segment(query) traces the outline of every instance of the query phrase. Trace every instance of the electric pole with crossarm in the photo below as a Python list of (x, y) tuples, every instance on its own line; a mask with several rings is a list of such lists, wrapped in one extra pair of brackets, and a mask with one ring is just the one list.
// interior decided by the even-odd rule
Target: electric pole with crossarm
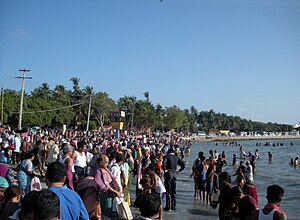
[(18, 129), (21, 130), (22, 128), (22, 115), (23, 105), (24, 89), (25, 83), (25, 79), (32, 79), (32, 77), (27, 77), (26, 78), (25, 73), (31, 71), (28, 69), (19, 69), (20, 72), (23, 72), (23, 74), (24, 75), (20, 76), (14, 78), (22, 79), (22, 89), (21, 94), (20, 107), (19, 118)]

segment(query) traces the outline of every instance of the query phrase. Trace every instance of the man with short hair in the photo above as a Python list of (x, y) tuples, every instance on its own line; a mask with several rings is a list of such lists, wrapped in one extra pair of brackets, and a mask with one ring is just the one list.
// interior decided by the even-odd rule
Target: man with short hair
[[(176, 190), (176, 182), (177, 174), (182, 171), (183, 171), (185, 167), (185, 163), (176, 155), (175, 156), (175, 152), (173, 148), (168, 149), (168, 153), (165, 157), (163, 161), (163, 165), (165, 174), (164, 175), (165, 179), (166, 197), (166, 202), (165, 211), (169, 211), (171, 207), (174, 212), (176, 209), (176, 196), (175, 198)], [(177, 172), (177, 165), (179, 164), (180, 168)]]
[(280, 204), (283, 196), (284, 194), (284, 190), (281, 186), (277, 185), (272, 185), (267, 187), (267, 195), (266, 197), (268, 202), (263, 209), (259, 211), (259, 213), (258, 220), (287, 220), (287, 217), (283, 210), (280, 208)]
[(34, 214), (35, 220), (56, 220), (60, 218), (60, 201), (58, 196), (53, 192), (49, 190), (45, 189), (41, 190), (43, 191), (39, 191), (33, 195), (32, 206)]
[(68, 188), (64, 185), (66, 177), (66, 169), (65, 165), (59, 162), (53, 162), (48, 166), (46, 174), (47, 182), (49, 187), (48, 189), (55, 193), (59, 197), (60, 201), (60, 220), (79, 219), (88, 219), (89, 217), (86, 209), (82, 200), (78, 194), (74, 191)]
[(87, 162), (86, 151), (87, 149), (86, 142), (82, 140), (82, 141), (77, 142), (77, 150), (75, 150), (72, 157), (74, 162), (74, 166), (75, 172), (79, 180), (85, 177), (86, 171)]

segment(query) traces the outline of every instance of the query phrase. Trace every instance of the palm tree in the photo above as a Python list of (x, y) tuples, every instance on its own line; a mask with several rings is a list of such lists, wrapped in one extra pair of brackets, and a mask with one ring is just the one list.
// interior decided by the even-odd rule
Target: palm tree
[(164, 123), (163, 123), (166, 112), (166, 110), (159, 104), (157, 104), (155, 108), (155, 121), (159, 123), (162, 126), (158, 128), (161, 128), (161, 131), (163, 131)]
[(190, 109), (188, 117), (189, 126), (189, 130), (192, 132), (196, 132), (198, 131), (197, 122), (198, 114), (198, 110), (194, 107), (196, 106), (191, 106)]
[[(81, 101), (82, 97), (81, 98), (82, 92), (80, 89), (79, 84), (80, 79), (76, 77), (72, 77), (70, 80), (73, 84), (72, 100), (73, 104), (77, 104)], [(78, 106), (74, 106), (75, 118), (74, 120), (75, 126), (79, 126), (81, 123), (82, 112), (81, 111), (81, 105), (76, 105)]]
[(134, 124), (134, 115), (135, 113), (137, 100), (135, 96), (127, 96), (125, 95), (118, 100), (118, 104), (119, 108), (120, 109), (124, 110), (126, 113), (126, 121), (130, 121), (130, 128), (133, 128)]
[(147, 91), (143, 93), (145, 98), (146, 98), (146, 101), (149, 102), (149, 92)]
[(99, 127), (103, 128), (104, 124), (108, 124), (111, 122), (109, 117), (109, 113), (114, 110), (118, 109), (118, 108), (114, 100), (110, 98), (109, 97), (108, 93), (104, 92), (98, 92), (100, 93), (96, 93), (93, 97), (93, 103), (92, 107), (93, 113), (91, 114), (95, 119)]
[(73, 84), (73, 93), (77, 94), (81, 94), (81, 89), (80, 91), (79, 83), (80, 79), (76, 77), (72, 77), (71, 79), (70, 77), (70, 80)]
[(86, 86), (83, 90), (84, 94), (91, 95), (95, 94), (94, 93), (93, 88), (92, 86)]
[(46, 83), (42, 83), (41, 88), (40, 86), (41, 90), (43, 96), (47, 96), (47, 98), (50, 94), (51, 95), (50, 85), (49, 84), (45, 82)]
[(35, 96), (46, 99), (50, 97), (51, 97), (52, 93), (51, 89), (50, 91), (50, 86), (49, 84), (45, 82), (46, 83), (42, 83), (41, 86), (40, 86), (32, 91), (31, 94), (33, 96)]
[[(71, 92), (67, 90), (65, 86), (63, 85), (59, 85), (55, 86), (55, 87), (53, 91), (54, 98), (59, 101), (63, 101), (68, 102), (71, 94), (70, 94)], [(68, 104), (70, 104), (69, 102)]]

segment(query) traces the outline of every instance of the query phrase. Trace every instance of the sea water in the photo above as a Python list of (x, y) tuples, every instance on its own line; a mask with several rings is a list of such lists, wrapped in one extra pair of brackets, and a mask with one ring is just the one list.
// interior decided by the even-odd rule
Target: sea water
[[(289, 220), (300, 220), (300, 167), (294, 167), (289, 165), (291, 158), (300, 157), (300, 139), (290, 139), (286, 140), (269, 140), (237, 141), (237, 144), (242, 145), (246, 153), (250, 152), (254, 153), (255, 149), (258, 149), (260, 158), (257, 160), (256, 167), (256, 172), (254, 175), (255, 184), (257, 188), (259, 199), (259, 207), (262, 208), (266, 203), (266, 190), (268, 185), (277, 184), (283, 187), (285, 191), (281, 206), (287, 215)], [(194, 142), (191, 148), (190, 155), (186, 155), (184, 159), (187, 163), (184, 171), (178, 175), (177, 186), (177, 210), (174, 212), (163, 212), (163, 219), (170, 219), (174, 220), (179, 219), (197, 219), (210, 220), (218, 219), (218, 209), (213, 209), (204, 202), (194, 198), (194, 185), (193, 178), (189, 178), (192, 168), (193, 162), (197, 157), (199, 151), (203, 151), (207, 159), (209, 156), (209, 150), (216, 150), (220, 154), (225, 151), (228, 166), (223, 170), (228, 172), (232, 175), (236, 172), (237, 166), (231, 166), (233, 155), (235, 153), (239, 164), (239, 146), (234, 145), (233, 147), (224, 145), (223, 142), (217, 142), (218, 146), (215, 142)], [(273, 154), (273, 158), (272, 162), (269, 162), (268, 155), (269, 150)], [(271, 143), (271, 146), (263, 146), (267, 142)], [(256, 143), (261, 143), (262, 146), (257, 146)], [(232, 176), (232, 180), (236, 179)], [(163, 205), (166, 203), (163, 200)]]

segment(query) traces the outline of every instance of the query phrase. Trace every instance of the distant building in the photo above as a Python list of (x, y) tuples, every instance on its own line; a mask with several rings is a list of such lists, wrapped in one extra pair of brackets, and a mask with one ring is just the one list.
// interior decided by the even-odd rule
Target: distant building
[(230, 131), (228, 130), (221, 130), (218, 132), (222, 135), (220, 136), (229, 136)]

